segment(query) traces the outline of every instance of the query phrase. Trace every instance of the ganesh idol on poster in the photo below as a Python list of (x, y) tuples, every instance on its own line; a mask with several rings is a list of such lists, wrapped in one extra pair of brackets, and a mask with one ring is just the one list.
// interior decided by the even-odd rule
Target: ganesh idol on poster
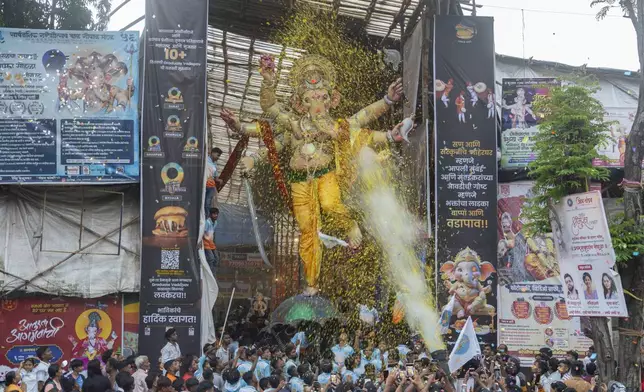
[(440, 268), (441, 277), (449, 295), (454, 297), (453, 308), (451, 313), (457, 317), (453, 326), (457, 331), (461, 329), (468, 317), (477, 318), (474, 316), (489, 316), (490, 322), (489, 326), (474, 324), (478, 334), (485, 334), (491, 332), (494, 328), (493, 322), (496, 311), (495, 307), (487, 303), (492, 290), (489, 279), (496, 270), (492, 263), (482, 260), (478, 253), (469, 247), (465, 247), (457, 253), (453, 259), (442, 264)]
[(72, 357), (83, 360), (85, 364), (91, 360), (100, 358), (103, 353), (113, 348), (118, 336), (112, 329), (112, 324), (108, 315), (104, 312), (100, 310), (91, 310), (85, 312), (79, 316), (76, 322), (75, 329), (79, 340), (70, 335), (68, 339), (72, 345)]
[[(93, 52), (87, 56), (78, 56), (74, 64), (64, 70), (60, 76), (58, 88), (58, 106), (60, 111), (67, 110), (71, 112), (80, 111), (90, 113), (102, 113), (106, 114), (129, 109), (131, 100), (134, 95), (135, 88), (133, 79), (130, 75), (132, 67), (132, 60), (129, 66), (115, 55), (111, 53), (104, 54), (97, 52)], [(124, 76), (128, 76), (123, 83)]]

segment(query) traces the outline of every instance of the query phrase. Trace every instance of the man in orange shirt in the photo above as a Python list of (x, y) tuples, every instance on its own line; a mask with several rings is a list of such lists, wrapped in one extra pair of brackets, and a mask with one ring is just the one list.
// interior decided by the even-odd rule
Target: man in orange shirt
[(165, 376), (173, 382), (177, 379), (176, 375), (175, 375), (177, 371), (178, 373), (179, 367), (179, 362), (176, 360), (168, 360), (164, 365), (165, 371), (166, 369), (166, 374)]
[(214, 232), (217, 226), (217, 221), (219, 212), (219, 208), (211, 208), (209, 211), (209, 216), (205, 223), (205, 226), (203, 238), (203, 242), (206, 259), (212, 271), (213, 275), (215, 275), (216, 269), (219, 263), (219, 259), (214, 240)]

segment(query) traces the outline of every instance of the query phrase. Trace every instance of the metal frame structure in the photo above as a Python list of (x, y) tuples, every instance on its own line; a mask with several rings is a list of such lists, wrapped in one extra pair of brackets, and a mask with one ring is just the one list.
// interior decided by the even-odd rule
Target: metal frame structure
[[(98, 255), (109, 255), (120, 256), (122, 248), (127, 251), (133, 254), (138, 255), (136, 251), (122, 247), (122, 232), (124, 227), (123, 222), (123, 217), (125, 198), (124, 192), (118, 192), (81, 186), (80, 222), (78, 222), (47, 206), (47, 197), (49, 189), (46, 189), (44, 194), (41, 218), (40, 235), (40, 244), (39, 251), (45, 252), (79, 254)], [(88, 189), (91, 192), (120, 195), (121, 199), (119, 218), (119, 227), (111, 231), (107, 234), (103, 235), (93, 230), (84, 224), (85, 204), (85, 193)], [(71, 250), (45, 249), (43, 247), (45, 232), (45, 217), (46, 213), (50, 213), (66, 222), (77, 225), (79, 229), (78, 248)], [(116, 253), (84, 252), (84, 250), (89, 248), (101, 240), (104, 240), (118, 247)], [(84, 230), (97, 237), (98, 239), (83, 247), (83, 236)], [(118, 240), (116, 241), (106, 237), (113, 235), (118, 230)]]

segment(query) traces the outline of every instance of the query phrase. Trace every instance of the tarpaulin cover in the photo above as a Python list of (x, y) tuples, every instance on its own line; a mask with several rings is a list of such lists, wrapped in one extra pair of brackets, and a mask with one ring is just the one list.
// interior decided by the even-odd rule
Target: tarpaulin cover
[[(98, 297), (113, 293), (138, 291), (140, 263), (138, 257), (140, 242), (138, 217), (139, 213), (139, 198), (138, 187), (111, 187), (74, 188), (46, 187), (10, 187), (0, 191), (0, 254), (1, 261), (0, 292), (15, 289), (75, 297)], [(84, 229), (81, 234), (81, 210)], [(121, 237), (121, 249), (119, 254), (119, 233)], [(102, 240), (97, 240), (108, 233), (112, 233)], [(123, 202), (123, 212), (121, 224), (121, 206)], [(71, 254), (81, 249), (77, 254)]]
[[(0, 189), (0, 293), (19, 288), (24, 291), (79, 297), (94, 298), (121, 292), (138, 292), (140, 285), (140, 232), (138, 219), (140, 210), (139, 187), (122, 186), (85, 188), (84, 195), (79, 187), (34, 187), (26, 188), (17, 186)], [(217, 246), (256, 246), (247, 207), (219, 204), (221, 211), (216, 237)], [(258, 216), (260, 232), (266, 246), (273, 239), (273, 230), (266, 219)], [(49, 271), (45, 272), (79, 249), (81, 206), (83, 206), (83, 233), (80, 247), (85, 249)], [(118, 250), (121, 203), (123, 199), (123, 212), (120, 256)], [(44, 274), (25, 286), (25, 282), (40, 273)], [(97, 241), (102, 235), (112, 233), (103, 240)], [(124, 193), (108, 193), (104, 191)]]

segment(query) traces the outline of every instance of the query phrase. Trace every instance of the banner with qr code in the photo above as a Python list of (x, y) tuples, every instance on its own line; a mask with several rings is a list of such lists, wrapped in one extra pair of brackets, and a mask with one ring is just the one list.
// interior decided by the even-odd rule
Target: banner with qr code
[(79, 31), (0, 28), (0, 141), (0, 184), (31, 183), (72, 183), (95, 184), (138, 183), (140, 174), (139, 92), (139, 33), (134, 31), (113, 32), (103, 31)]
[[(174, 327), (178, 334), (178, 342), (182, 353), (200, 352), (200, 265), (198, 249), (205, 157), (205, 120), (207, 13), (208, 3), (198, 0), (186, 0), (179, 2), (168, 0), (146, 0), (145, 81), (142, 122), (143, 150), (141, 179), (142, 201), (141, 223), (142, 237), (139, 331), (139, 353), (157, 358), (162, 347), (166, 344), (165, 331)], [(194, 15), (204, 15), (195, 20)]]

